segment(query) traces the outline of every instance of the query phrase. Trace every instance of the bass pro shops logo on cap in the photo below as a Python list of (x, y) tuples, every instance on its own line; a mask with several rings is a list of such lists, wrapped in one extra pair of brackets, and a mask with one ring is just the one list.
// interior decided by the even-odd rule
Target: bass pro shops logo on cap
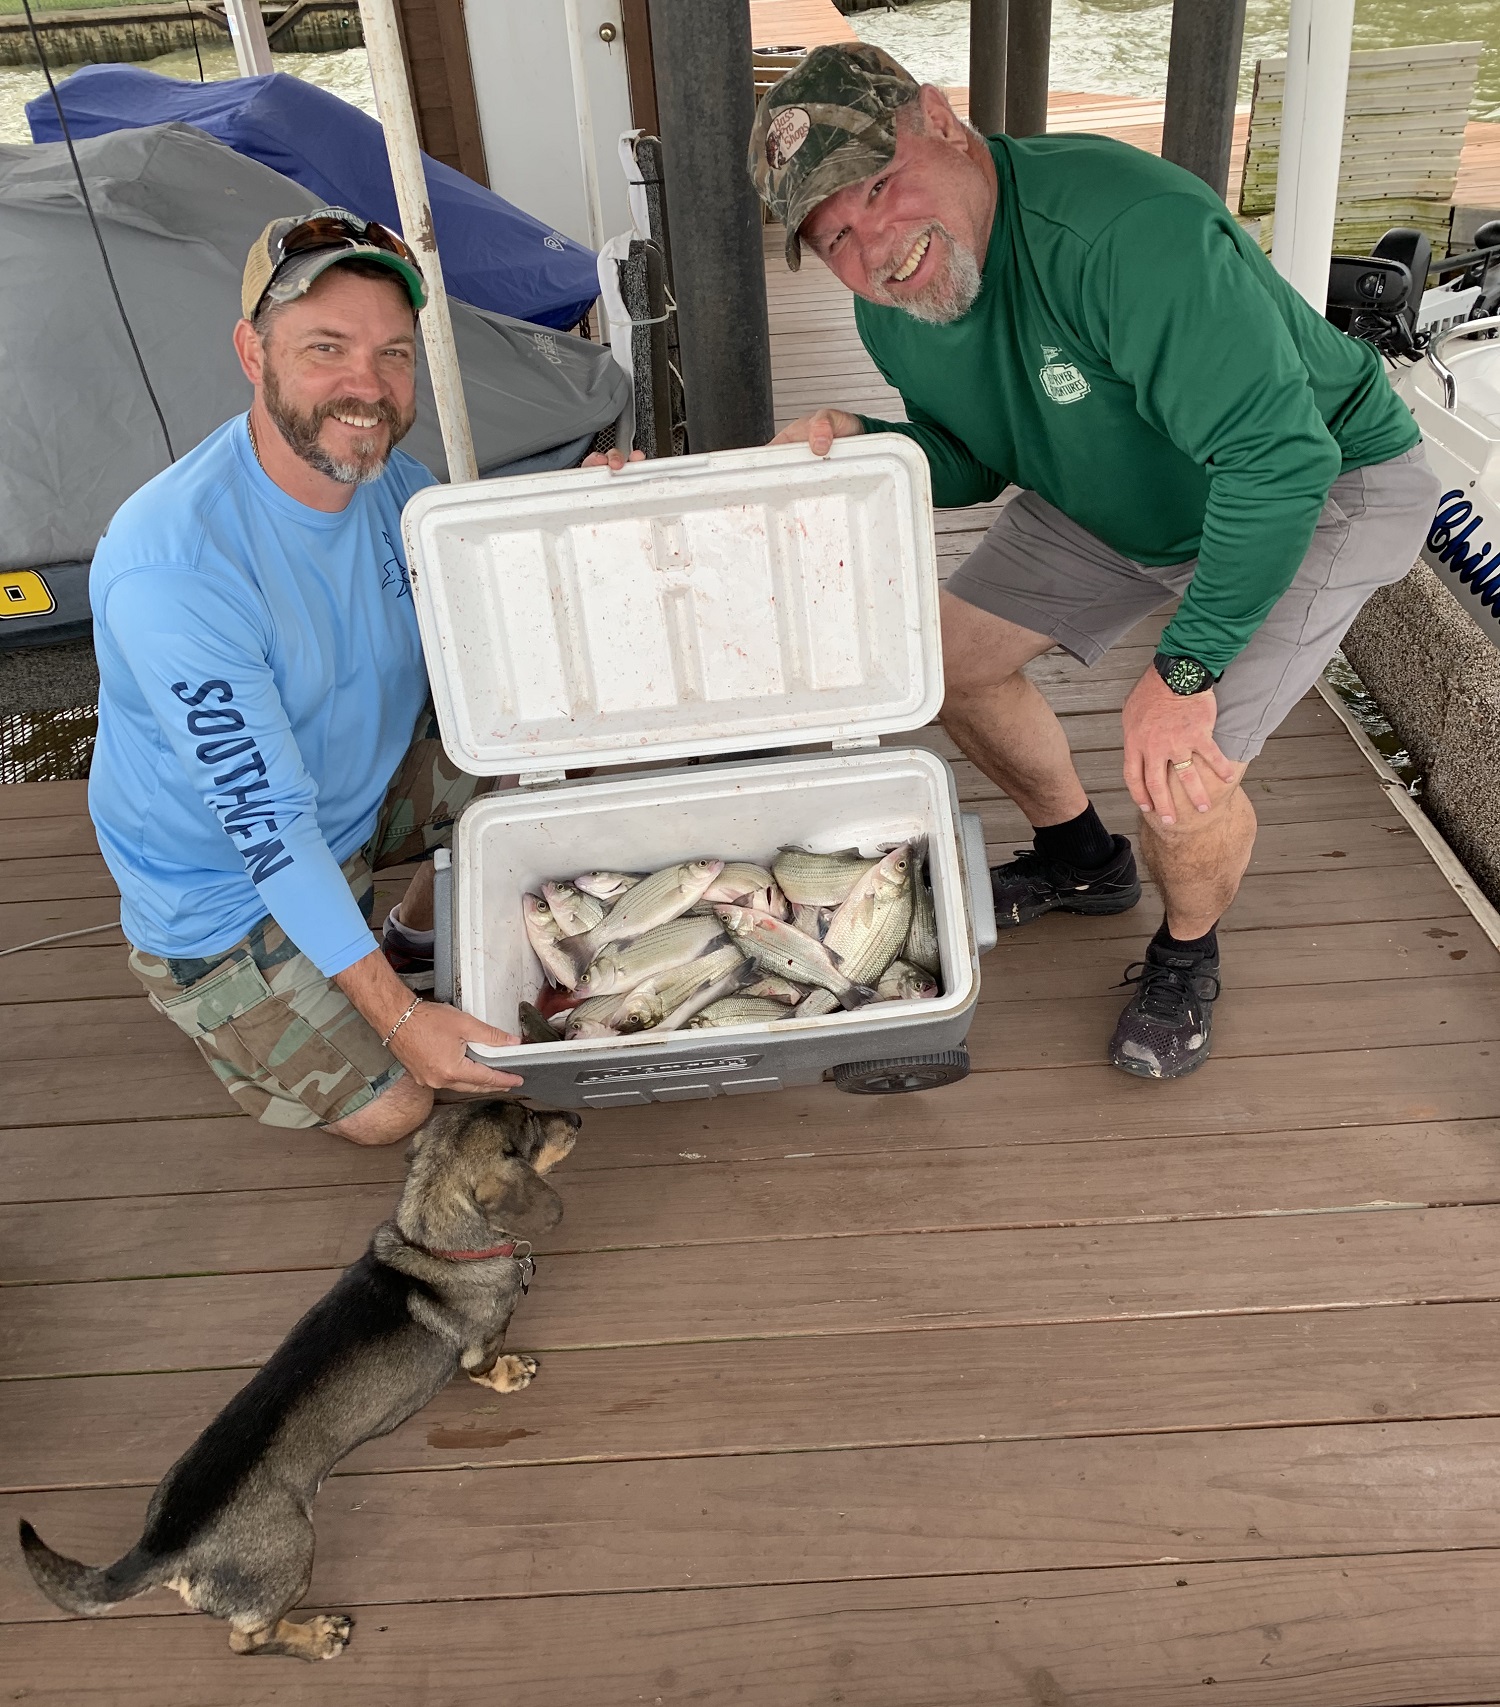
[(1039, 378), (1049, 398), (1056, 404), (1066, 405), (1078, 402), (1089, 395), (1091, 388), (1086, 378), (1076, 365), (1061, 360), (1063, 352), (1055, 347), (1043, 346), (1044, 365), (1039, 371)]
[(774, 170), (778, 170), (787, 164), (806, 140), (811, 130), (811, 118), (806, 109), (801, 107), (790, 107), (781, 110), (768, 126), (765, 141), (765, 153), (768, 164)]

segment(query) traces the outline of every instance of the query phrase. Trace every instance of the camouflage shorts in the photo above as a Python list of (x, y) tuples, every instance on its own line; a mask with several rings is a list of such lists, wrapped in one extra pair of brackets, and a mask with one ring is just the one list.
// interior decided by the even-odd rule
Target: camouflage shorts
[[(270, 917), (224, 953), (204, 959), (168, 959), (135, 949), (128, 960), (154, 1006), (190, 1037), (234, 1102), (264, 1125), (286, 1128), (310, 1128), (346, 1119), (385, 1090), (405, 1072), (341, 990), (309, 961)], [(419, 718), (412, 743), (388, 790), (373, 836), (341, 869), (366, 919), (373, 918), (374, 872), (430, 856), (437, 847), (448, 845), (458, 811), (488, 784), (456, 771), (443, 753), (430, 707)]]

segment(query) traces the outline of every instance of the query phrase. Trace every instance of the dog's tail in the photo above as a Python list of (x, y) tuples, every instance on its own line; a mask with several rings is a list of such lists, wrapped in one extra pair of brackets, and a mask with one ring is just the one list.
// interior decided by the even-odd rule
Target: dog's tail
[(113, 1565), (101, 1568), (88, 1566), (50, 1550), (27, 1520), (21, 1519), (19, 1527), (21, 1545), (28, 1569), (41, 1591), (56, 1605), (67, 1612), (94, 1617), (160, 1583), (159, 1560), (152, 1559), (138, 1545)]

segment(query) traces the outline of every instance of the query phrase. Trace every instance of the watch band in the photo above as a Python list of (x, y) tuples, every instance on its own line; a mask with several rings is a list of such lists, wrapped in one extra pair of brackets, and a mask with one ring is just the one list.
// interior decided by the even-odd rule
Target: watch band
[(1159, 676), (1173, 693), (1186, 697), (1205, 691), (1214, 686), (1219, 677), (1197, 659), (1158, 651), (1153, 657), (1153, 664)]

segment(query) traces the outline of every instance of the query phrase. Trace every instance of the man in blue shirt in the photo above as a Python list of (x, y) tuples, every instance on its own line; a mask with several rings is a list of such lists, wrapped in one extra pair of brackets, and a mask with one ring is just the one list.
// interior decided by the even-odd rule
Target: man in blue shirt
[(416, 998), (394, 968), (432, 954), (432, 865), (421, 865), (380, 948), (369, 930), (374, 868), (429, 857), (478, 785), (448, 764), (437, 741), (398, 525), (405, 501), (434, 477), (395, 447), (415, 418), (415, 325), (426, 291), (414, 258), (398, 236), (335, 208), (270, 224), (248, 257), (234, 348), (255, 391), (252, 406), (131, 497), (116, 515), (95, 556), (90, 585), (100, 677), (100, 726), (88, 797), (101, 848), (120, 889), (132, 967), (154, 1001), (193, 1041), (238, 1104), (268, 1126), (321, 1128), (364, 1145), (397, 1142), (425, 1120), (437, 1089), (493, 1094), (522, 1082), (471, 1060), (465, 1045), (515, 1041), (459, 1010)]

